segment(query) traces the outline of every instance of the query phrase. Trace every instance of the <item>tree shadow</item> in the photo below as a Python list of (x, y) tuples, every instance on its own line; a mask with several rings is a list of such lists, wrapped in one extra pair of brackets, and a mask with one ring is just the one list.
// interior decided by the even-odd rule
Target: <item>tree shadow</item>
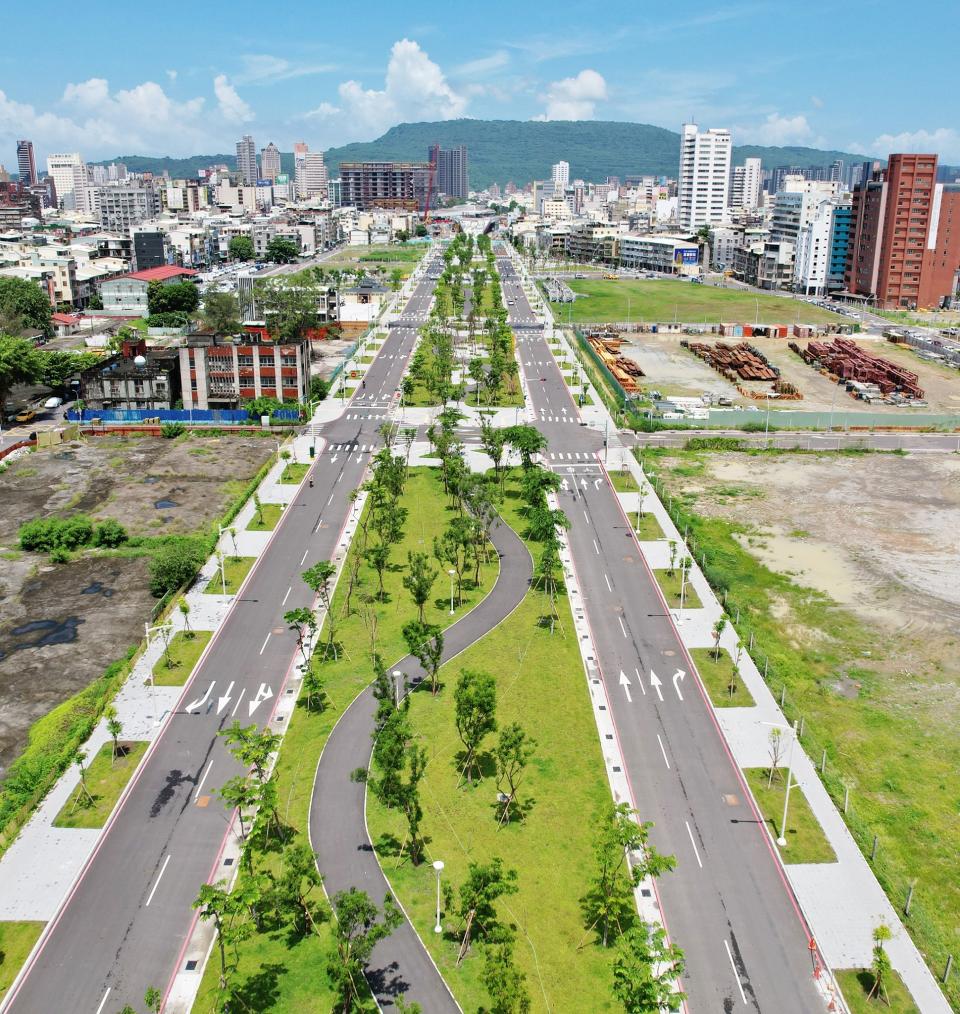
[(279, 980), (281, 975), (289, 974), (286, 965), (274, 962), (261, 965), (258, 971), (230, 989), (229, 1009), (239, 1011), (268, 1011), (280, 1000)]
[[(492, 752), (488, 750), (481, 750), (475, 754), (472, 766), (473, 782), (468, 782), (464, 776), (460, 787), (467, 788), (479, 788), (481, 783), (496, 776), (496, 761)], [(453, 757), (453, 763), (458, 773), (462, 774), (467, 755), (466, 749), (459, 749)]]
[(364, 971), (373, 993), (378, 998), (386, 996), (395, 997), (405, 994), (410, 990), (410, 984), (402, 976), (399, 971), (399, 963), (393, 962), (383, 968), (374, 969), (368, 966)]
[[(618, 903), (606, 905), (609, 923), (607, 945), (611, 946), (617, 938), (634, 926), (638, 920), (638, 916), (631, 892), (624, 892)], [(603, 899), (597, 889), (591, 889), (578, 899), (581, 915), (586, 933), (593, 935), (595, 945), (603, 947), (603, 928), (600, 918), (600, 913), (605, 905)]]
[(395, 858), (399, 856), (402, 846), (402, 842), (393, 834), (389, 832), (384, 832), (379, 835), (374, 843), (374, 847), (377, 854), (381, 856)]
[[(536, 806), (536, 797), (530, 796), (516, 799), (510, 805), (509, 819), (500, 824), (500, 831), (512, 827), (522, 827), (527, 818)], [(490, 807), (494, 817), (495, 822), (500, 823), (504, 805), (497, 799)]]

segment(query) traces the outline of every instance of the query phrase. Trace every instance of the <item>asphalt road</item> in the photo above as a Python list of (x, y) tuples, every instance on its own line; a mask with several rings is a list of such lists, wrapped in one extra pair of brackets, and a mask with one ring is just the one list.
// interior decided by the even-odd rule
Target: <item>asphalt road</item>
[[(411, 328), (393, 327), (347, 414), (320, 429), (324, 443), (307, 480), (295, 490), (268, 547), (256, 565), (130, 787), (128, 793), (58, 915), (49, 924), (40, 948), (2, 1008), (20, 1014), (49, 1014), (67, 1009), (80, 1014), (107, 1014), (130, 1003), (137, 1010), (147, 986), (167, 987), (176, 972), (196, 915), (191, 906), (202, 883), (219, 881), (228, 871), (221, 866), (221, 851), (231, 831), (232, 813), (220, 803), (215, 790), (240, 770), (217, 734), (233, 722), (265, 724), (280, 699), (297, 654), (295, 638), (281, 618), (287, 609), (310, 605), (313, 597), (299, 575), (310, 564), (334, 557), (351, 505), (349, 493), (362, 482), (370, 452), (379, 441), (376, 430), (386, 417), (417, 333)], [(425, 318), (432, 295), (432, 283), (420, 283), (407, 305), (411, 313)]]
[[(654, 821), (651, 841), (660, 851), (677, 856), (678, 868), (658, 881), (658, 893), (670, 937), (685, 951), (687, 970), (682, 983), (691, 1012), (761, 1011), (765, 1014), (810, 1014), (825, 1007), (813, 981), (808, 929), (723, 739), (706, 696), (601, 463), (602, 453), (595, 454), (598, 435), (580, 426), (575, 407), (541, 331), (518, 334), (519, 355), (539, 427), (550, 443), (544, 462), (565, 478), (568, 489), (560, 493), (560, 503), (570, 520), (570, 546), (632, 794), (640, 819)], [(521, 320), (531, 312), (510, 260), (498, 257), (505, 295), (515, 298)]]
[[(310, 837), (328, 895), (355, 885), (380, 903), (389, 889), (367, 832), (365, 813), (366, 786), (350, 781), (351, 771), (369, 767), (376, 702), (369, 687), (355, 699), (338, 721), (325, 746), (316, 775), (310, 811)], [(411, 924), (406, 920), (390, 936), (378, 944), (368, 965), (367, 977), (381, 1006), (390, 1006), (401, 993), (408, 1002), (419, 1002), (426, 1013), (459, 1012), (459, 1007)], [(501, 561), (497, 582), (482, 601), (444, 632), (444, 663), (450, 660), (488, 632), (517, 607), (527, 591), (532, 573), (532, 561), (523, 543), (508, 525), (500, 523), (492, 530), (492, 539)], [(390, 668), (401, 672), (414, 684), (426, 675), (416, 659), (408, 655)], [(430, 693), (425, 685), (415, 692)]]

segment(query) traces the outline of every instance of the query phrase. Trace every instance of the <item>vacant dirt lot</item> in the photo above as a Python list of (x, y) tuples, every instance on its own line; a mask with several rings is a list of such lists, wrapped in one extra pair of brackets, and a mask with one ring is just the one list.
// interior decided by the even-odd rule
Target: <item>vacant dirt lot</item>
[(4, 509), (0, 518), (0, 700), (0, 776), (22, 747), (31, 723), (90, 682), (139, 638), (154, 602), (148, 591), (148, 560), (141, 558), (80, 558), (68, 564), (52, 565), (46, 556), (18, 551), (17, 534), (20, 524), (32, 518), (83, 512), (96, 519), (115, 517), (132, 534), (188, 533), (203, 527), (218, 515), (275, 450), (274, 440), (251, 436), (214, 438), (94, 438), (24, 457), (0, 477)]
[[(924, 361), (907, 349), (879, 339), (857, 338), (858, 344), (872, 353), (891, 360), (918, 374), (929, 407), (914, 410), (882, 405), (871, 405), (851, 397), (841, 388), (802, 361), (788, 346), (788, 340), (781, 339), (747, 338), (780, 371), (783, 378), (796, 386), (804, 396), (802, 400), (781, 403), (783, 408), (815, 412), (827, 412), (833, 407), (839, 412), (884, 412), (893, 414), (915, 412), (960, 413), (960, 372)], [(623, 344), (622, 353), (638, 363), (646, 375), (645, 385), (667, 395), (698, 396), (705, 392), (729, 398), (736, 404), (766, 407), (765, 402), (740, 396), (735, 387), (702, 361), (680, 345), (682, 338), (713, 344), (717, 339), (734, 345), (739, 339), (642, 333), (629, 335), (630, 344)], [(744, 387), (763, 393), (770, 388), (769, 383), (749, 382)]]

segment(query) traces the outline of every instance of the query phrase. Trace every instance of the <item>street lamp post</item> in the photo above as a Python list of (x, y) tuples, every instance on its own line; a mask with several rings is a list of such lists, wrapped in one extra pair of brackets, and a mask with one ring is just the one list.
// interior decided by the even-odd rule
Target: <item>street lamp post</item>
[(789, 797), (791, 789), (792, 773), (792, 759), (793, 749), (796, 742), (796, 724), (794, 723), (791, 727), (792, 734), (790, 747), (788, 755), (788, 769), (782, 820), (780, 831), (780, 835), (777, 840), (777, 843), (781, 848), (786, 846), (787, 842), (785, 835), (788, 813)]
[(680, 594), (679, 613), (677, 619), (678, 623), (683, 622), (683, 613), (685, 597), (685, 589), (687, 573), (687, 569), (686, 565), (687, 559), (685, 556), (681, 561), (681, 585)]
[(402, 672), (398, 670), (394, 670), (392, 674), (393, 678), (394, 687), (395, 707), (399, 708), (400, 698), (400, 688), (402, 684), (402, 678), (403, 676)]
[(441, 922), (441, 875), (444, 868), (444, 862), (438, 859), (434, 861), (433, 867), (436, 872), (437, 884), (436, 919), (434, 930), (436, 934), (442, 933), (443, 929)]
[(455, 569), (452, 568), (448, 570), (448, 574), (450, 577), (450, 616), (454, 615), (454, 577), (456, 573)]

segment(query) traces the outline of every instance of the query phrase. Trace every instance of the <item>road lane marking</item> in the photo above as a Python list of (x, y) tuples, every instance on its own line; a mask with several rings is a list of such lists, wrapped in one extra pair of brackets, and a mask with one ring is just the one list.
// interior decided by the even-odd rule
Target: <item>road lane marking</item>
[(288, 598), (292, 590), (292, 586), (288, 587), (287, 591), (282, 601), (281, 606), (285, 605)]
[(185, 709), (185, 711), (190, 712), (203, 706), (211, 695), (216, 680), (210, 682), (207, 692), (202, 697), (191, 702)]
[(108, 987), (95, 1013), (96, 1014), (101, 1014), (105, 1006), (108, 997), (111, 991), (111, 987)]
[(166, 858), (157, 877), (153, 887), (147, 899), (145, 907), (149, 907), (150, 904), (159, 886), (162, 877), (172, 856), (168, 853)]
[(236, 705), (231, 713), (231, 717), (235, 716), (239, 708), (244, 696), (246, 691), (246, 686), (241, 691)]
[(646, 692), (643, 682), (643, 680), (639, 672), (638, 668), (635, 668), (635, 672), (637, 679), (638, 684), (644, 696)]
[(267, 633), (267, 635), (260, 650), (259, 654), (262, 655), (270, 638), (272, 634), (272, 631)]
[(608, 591), (612, 592), (612, 587), (607, 574), (605, 572), (604, 574), (604, 578), (608, 588)]
[(670, 765), (665, 749), (664, 745), (661, 738), (659, 734), (657, 734), (657, 738), (661, 751), (663, 758), (668, 769), (670, 769)]
[(621, 627), (624, 638), (627, 638), (627, 632), (623, 622), (622, 617), (618, 616), (618, 621)]
[(684, 700), (683, 696), (679, 688), (678, 679), (681, 683), (685, 676), (685, 671), (678, 669), (673, 678), (673, 685), (681, 702)]
[(586, 511), (584, 510), (583, 512), (585, 519), (589, 525), (590, 521), (589, 516), (588, 516)]
[(630, 685), (630, 681), (623, 670), (620, 670), (619, 684), (623, 687), (628, 703), (632, 703), (632, 697), (629, 689)]
[(327, 505), (331, 505), (330, 504), (332, 501), (333, 497), (333, 493), (331, 493), (329, 499), (328, 497)]
[(692, 831), (688, 822), (685, 821), (686, 828), (699, 866), (702, 870), (703, 866), (701, 859)]
[(301, 557), (300, 565), (302, 566), (308, 554), (309, 550), (309, 548), (305, 550), (305, 551), (302, 558)]
[(744, 1004), (746, 1005), (747, 1001), (743, 988), (739, 974), (737, 971), (729, 945), (725, 938), (724, 943), (733, 972)]
[(599, 555), (599, 549), (596, 541), (594, 538), (593, 543), (593, 544), (596, 554)]
[(201, 789), (212, 767), (213, 760), (211, 760), (204, 772), (194, 792), (194, 799), (198, 798)]
[(663, 702), (664, 699), (660, 688), (663, 682), (656, 676), (655, 672), (651, 668), (650, 675), (650, 686), (655, 690), (660, 701)]
[(218, 698), (217, 711), (218, 715), (224, 710), (229, 703), (231, 698), (230, 696), (236, 681), (231, 681), (225, 693)]

